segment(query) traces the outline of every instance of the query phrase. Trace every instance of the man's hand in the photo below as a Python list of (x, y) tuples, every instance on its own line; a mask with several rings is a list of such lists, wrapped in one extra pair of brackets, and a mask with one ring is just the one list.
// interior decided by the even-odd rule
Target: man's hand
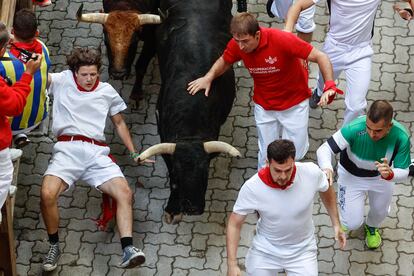
[(325, 168), (327, 169), (322, 169), (322, 170), (326, 175), (329, 185), (330, 186), (332, 186), (333, 182), (333, 171), (329, 168)]
[(241, 272), (239, 267), (237, 263), (237, 260), (233, 261), (228, 261), (228, 269), (227, 276), (241, 276)]
[(319, 106), (323, 106), (329, 104), (331, 101), (331, 97), (335, 97), (336, 91), (332, 89), (330, 89), (323, 93), (318, 104)]
[(36, 71), (40, 68), (42, 57), (42, 55), (38, 54), (33, 54), (31, 59), (26, 63), (26, 71), (24, 72), (30, 73), (28, 74), (34, 75)]
[(346, 245), (346, 235), (339, 225), (335, 226), (334, 227), (335, 235), (335, 239), (339, 244), (340, 249), (344, 249)]
[(387, 158), (383, 157), (385, 158), (381, 158), (382, 163), (375, 161), (375, 164), (378, 170), (381, 175), (382, 178), (386, 179), (390, 177), (393, 173), (393, 172), (390, 166), (389, 166)]
[(205, 89), (205, 96), (208, 96), (210, 91), (211, 83), (212, 82), (208, 77), (204, 76), (204, 77), (199, 78), (189, 83), (188, 85), (187, 92), (188, 90), (189, 94), (194, 95), (199, 91), (203, 89)]

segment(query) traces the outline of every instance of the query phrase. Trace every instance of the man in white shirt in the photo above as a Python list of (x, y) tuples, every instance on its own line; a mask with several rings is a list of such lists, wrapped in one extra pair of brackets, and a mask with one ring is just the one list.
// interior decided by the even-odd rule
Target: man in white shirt
[[(314, 4), (305, 10), (301, 11), (297, 22), (295, 26), (297, 33), (298, 37), (307, 42), (310, 43), (312, 39), (313, 32), (316, 27), (314, 20), (314, 16), (316, 8), (315, 8)], [(268, 15), (272, 18), (275, 17), (285, 20), (287, 16), (289, 8), (293, 5), (294, 0), (268, 0), (266, 7)]]
[(284, 139), (272, 142), (267, 149), (268, 165), (252, 177), (242, 186), (228, 222), (227, 231), (228, 276), (241, 275), (237, 262), (237, 250), (240, 237), (240, 231), (247, 214), (257, 212), (259, 216), (257, 224), (256, 234), (246, 257), (246, 269), (247, 275), (256, 276), (269, 276), (274, 275), (283, 270), (289, 275), (318, 275), (317, 260), (317, 250), (312, 217), (314, 197), (318, 191), (331, 219), (335, 234), (335, 239), (339, 241), (339, 246), (343, 249), (346, 243), (346, 238), (340, 227), (335, 194), (324, 173), (313, 163), (308, 163), (295, 162), (295, 148), (293, 142)]
[[(381, 0), (327, 0), (330, 13), (329, 28), (322, 51), (328, 55), (332, 63), (334, 74), (334, 79), (337, 79), (340, 73), (344, 70), (346, 81), (345, 103), (346, 107), (343, 125), (345, 125), (357, 117), (364, 114), (367, 104), (366, 97), (371, 79), (371, 61), (373, 53), (372, 45), (372, 41), (374, 22), (377, 10)], [(298, 0), (292, 6), (287, 14), (285, 30), (292, 31), (300, 13), (312, 6), (320, 0)], [(320, 98), (322, 94), (324, 83), (323, 77), (319, 74), (317, 87), (313, 92), (310, 102), (310, 107), (315, 108), (320, 104)], [(411, 19), (403, 13), (399, 13), (402, 18)], [(414, 4), (412, 0), (409, 4)]]
[(124, 176), (120, 169), (109, 154), (110, 149), (105, 143), (104, 129), (108, 114), (116, 131), (132, 157), (136, 162), (139, 154), (135, 150), (128, 128), (120, 112), (126, 109), (126, 105), (115, 89), (110, 84), (99, 81), (99, 72), (101, 65), (101, 57), (99, 52), (93, 49), (79, 48), (74, 50), (67, 60), (70, 69), (62, 72), (49, 75), (49, 92), (53, 97), (53, 123), (52, 130), (58, 141), (54, 146), (52, 158), (43, 179), (41, 191), (41, 210), (49, 238), (50, 247), (43, 264), (43, 269), (50, 272), (56, 268), (60, 253), (58, 232), (59, 220), (59, 215), (57, 202), (59, 195), (74, 185), (75, 181), (81, 180), (112, 197), (117, 203), (117, 209), (116, 218), (123, 251), (123, 256), (120, 268), (130, 268), (142, 264), (145, 260), (145, 255), (141, 250), (134, 247), (132, 241), (132, 193)]

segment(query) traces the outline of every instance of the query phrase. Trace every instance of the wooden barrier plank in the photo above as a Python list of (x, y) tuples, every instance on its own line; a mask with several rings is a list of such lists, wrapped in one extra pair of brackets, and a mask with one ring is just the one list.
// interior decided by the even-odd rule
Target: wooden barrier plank
[(1, 2), (0, 21), (6, 24), (8, 28), (11, 28), (13, 23), (13, 19), (17, 0), (2, 0)]

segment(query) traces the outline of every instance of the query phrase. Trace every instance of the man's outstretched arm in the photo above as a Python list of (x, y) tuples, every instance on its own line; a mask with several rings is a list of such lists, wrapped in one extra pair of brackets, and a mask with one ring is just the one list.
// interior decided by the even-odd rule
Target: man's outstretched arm
[(216, 78), (221, 75), (229, 69), (232, 65), (231, 63), (227, 63), (224, 59), (222, 55), (213, 65), (206, 75), (202, 77), (190, 82), (188, 85), (187, 91), (192, 95), (196, 94), (199, 90), (205, 89), (205, 95), (208, 96), (210, 89), (212, 81)]
[(308, 8), (316, 3), (316, 0), (315, 1), (311, 0), (297, 0), (289, 9), (286, 18), (285, 22), (285, 26), (284, 30), (286, 31), (293, 32), (294, 27), (298, 19), (300, 12)]

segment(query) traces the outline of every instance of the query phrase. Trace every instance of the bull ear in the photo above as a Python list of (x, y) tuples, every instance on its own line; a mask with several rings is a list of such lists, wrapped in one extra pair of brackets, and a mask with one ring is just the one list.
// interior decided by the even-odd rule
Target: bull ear
[(241, 157), (241, 155), (239, 151), (231, 145), (227, 143), (219, 141), (210, 141), (204, 143), (204, 149), (206, 152), (207, 153), (214, 153), (219, 152), (226, 153), (232, 156), (233, 157)]
[(151, 24), (160, 24), (161, 22), (161, 17), (159, 15), (147, 14), (138, 14), (138, 18), (140, 23), (140, 25)]
[(104, 13), (95, 13), (83, 14), (83, 4), (81, 4), (76, 14), (77, 18), (77, 20), (81, 22), (96, 23), (105, 24), (108, 16), (108, 14)]

